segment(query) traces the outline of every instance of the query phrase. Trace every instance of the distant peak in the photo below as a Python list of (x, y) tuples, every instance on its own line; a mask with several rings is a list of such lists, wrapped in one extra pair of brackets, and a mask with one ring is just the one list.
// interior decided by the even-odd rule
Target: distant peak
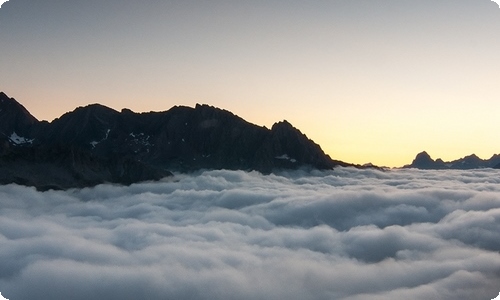
[(430, 155), (425, 151), (423, 151), (419, 153), (418, 152), (417, 156), (429, 156), (430, 158)]
[(418, 153), (415, 158), (413, 162), (414, 164), (417, 163), (423, 163), (434, 162), (434, 161), (431, 157), (426, 151), (421, 151), (423, 152)]
[(470, 154), (472, 155), (465, 156), (464, 159), (481, 159), (475, 154)]

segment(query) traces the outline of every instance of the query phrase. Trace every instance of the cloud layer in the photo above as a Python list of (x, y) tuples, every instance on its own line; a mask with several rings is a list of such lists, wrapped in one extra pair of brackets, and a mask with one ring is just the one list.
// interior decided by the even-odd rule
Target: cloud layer
[(500, 195), (500, 170), (460, 171), (430, 171), (402, 170), (392, 171), (356, 170), (347, 168), (326, 172), (297, 171), (265, 176), (255, 172), (227, 171), (211, 171), (188, 175), (178, 175), (174, 181), (138, 184), (127, 187), (103, 185), (83, 190), (38, 192), (33, 189), (14, 185), (0, 186), (0, 289), (7, 299), (339, 299), (492, 299), (497, 295), (500, 278)]

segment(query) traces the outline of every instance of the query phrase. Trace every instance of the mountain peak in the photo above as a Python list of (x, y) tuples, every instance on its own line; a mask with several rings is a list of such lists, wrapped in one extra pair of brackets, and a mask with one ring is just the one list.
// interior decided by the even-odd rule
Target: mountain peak
[(104, 105), (96, 103), (92, 103), (94, 104), (89, 104), (85, 106), (81, 106), (76, 108), (74, 111), (74, 112), (78, 111), (82, 111), (94, 113), (107, 113), (105, 112), (114, 113), (118, 113), (117, 111)]
[(473, 160), (480, 160), (480, 158), (475, 154), (470, 154), (472, 155), (465, 156), (464, 159)]
[(418, 153), (416, 156), (415, 160), (429, 160), (433, 161), (433, 159), (431, 157), (426, 151), (421, 151), (423, 152)]
[(31, 116), (26, 108), (13, 98), (11, 98), (4, 93), (5, 92), (0, 92), (0, 109), (15, 109), (19, 111), (22, 111), (27, 114)]
[(290, 128), (296, 129), (293, 125), (286, 120), (284, 120), (274, 123), (271, 129), (272, 130), (276, 130), (280, 128), (285, 128), (292, 129)]
[(432, 159), (430, 155), (425, 151), (421, 151), (423, 152), (418, 153), (412, 163), (408, 166), (406, 166), (411, 168), (426, 169), (442, 169), (445, 167), (441, 159), (436, 160), (436, 161)]
[(63, 120), (67, 121), (69, 119), (76, 121), (74, 122), (87, 123), (92, 118), (100, 119), (103, 121), (109, 117), (116, 116), (121, 113), (109, 107), (99, 104), (88, 104), (90, 105), (82, 106), (78, 107), (71, 112), (65, 113), (61, 117), (54, 120), (53, 123), (57, 123)]
[(19, 134), (23, 134), (27, 132), (32, 125), (38, 123), (37, 119), (29, 113), (27, 109), (13, 98), (8, 97), (4, 92), (0, 92), (0, 118), (2, 121), (0, 124), (0, 134), (3, 134), (4, 136), (9, 135), (15, 132)]

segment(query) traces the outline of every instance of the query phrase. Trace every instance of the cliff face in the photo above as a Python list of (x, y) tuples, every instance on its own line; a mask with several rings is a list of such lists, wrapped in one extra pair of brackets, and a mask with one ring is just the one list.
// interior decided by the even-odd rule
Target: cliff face
[(286, 121), (277, 123), (270, 129), (252, 124), (227, 111), (206, 105), (198, 105), (194, 108), (186, 107), (175, 107), (163, 112), (135, 113), (125, 108), (120, 112), (98, 104), (78, 108), (51, 122), (40, 122), (18, 103), (4, 94), (0, 94), (1, 99), (0, 112), (9, 110), (9, 118), (2, 119), (0, 129), (0, 169), (7, 170), (0, 177), (0, 183), (16, 182), (28, 185), (61, 188), (87, 186), (104, 182), (131, 183), (144, 180), (155, 180), (172, 174), (168, 170), (184, 172), (202, 169), (231, 169), (254, 170), (269, 173), (276, 169), (293, 169), (305, 166), (321, 169), (330, 169), (337, 165), (350, 165), (332, 159), (322, 151), (320, 147)]

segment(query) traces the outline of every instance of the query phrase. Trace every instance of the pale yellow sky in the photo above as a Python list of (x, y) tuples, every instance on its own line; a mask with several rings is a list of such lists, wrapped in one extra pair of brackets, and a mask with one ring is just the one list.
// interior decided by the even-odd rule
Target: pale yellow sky
[(360, 164), (371, 162), (378, 165), (401, 166), (410, 162), (418, 152), (426, 150), (435, 158), (450, 160), (474, 153), (485, 159), (500, 151), (500, 140), (497, 135), (500, 125), (500, 8), (490, 0), (396, 1), (389, 0), (315, 1), (149, 1), (56, 1), (12, 0), (3, 5), (0, 14), (0, 89), (26, 106), (37, 118), (51, 120), (76, 107), (98, 102), (118, 110), (125, 107), (135, 111), (166, 110), (175, 105), (193, 106), (197, 103), (205, 103), (229, 110), (253, 123), (270, 127), (274, 122), (286, 119), (321, 146), (332, 158)]

